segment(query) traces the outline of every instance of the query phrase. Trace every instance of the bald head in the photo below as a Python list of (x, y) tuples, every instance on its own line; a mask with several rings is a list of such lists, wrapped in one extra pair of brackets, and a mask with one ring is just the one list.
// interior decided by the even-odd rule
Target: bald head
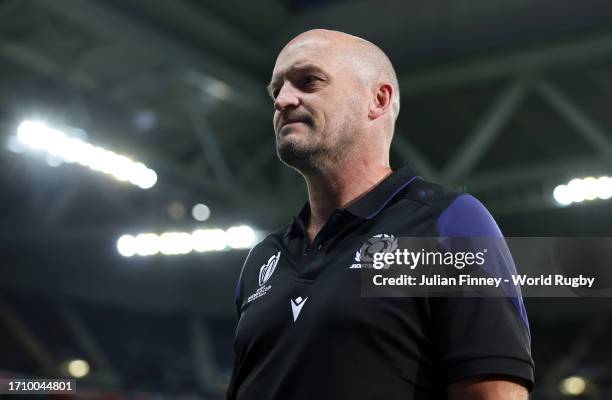
[(292, 39), (285, 47), (286, 48), (293, 44), (310, 39), (323, 39), (329, 42), (330, 46), (336, 55), (345, 59), (347, 63), (353, 70), (362, 83), (368, 85), (377, 82), (386, 82), (392, 85), (395, 95), (393, 99), (392, 116), (393, 123), (397, 119), (400, 107), (400, 96), (399, 85), (396, 73), (390, 60), (383, 50), (374, 44), (362, 38), (342, 32), (323, 29), (314, 29), (305, 32)]
[(281, 160), (301, 171), (323, 170), (322, 165), (336, 166), (347, 160), (370, 160), (373, 164), (388, 165), (388, 156), (395, 124), (399, 111), (399, 88), (395, 72), (388, 58), (381, 49), (366, 40), (340, 32), (317, 29), (305, 32), (291, 40), (278, 55), (268, 90), (274, 102), (275, 111), (273, 120), (277, 142), (277, 151)]

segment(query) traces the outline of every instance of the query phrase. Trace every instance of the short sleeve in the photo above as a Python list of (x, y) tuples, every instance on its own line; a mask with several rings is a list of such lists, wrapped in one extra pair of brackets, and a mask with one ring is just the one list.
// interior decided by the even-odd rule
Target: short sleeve
[(531, 356), (530, 337), (512, 303), (506, 298), (440, 298), (432, 300), (432, 315), (434, 330), (434, 339), (437, 360), (443, 371), (446, 385), (477, 375), (504, 375), (522, 379), (529, 390), (533, 389), (534, 375), (534, 368)]
[[(478, 375), (504, 375), (520, 379), (531, 392), (534, 381), (534, 366), (531, 354), (531, 340), (526, 310), (519, 290), (508, 297), (483, 298), (451, 297), (431, 299), (431, 313), (437, 360), (444, 372), (444, 381), (449, 384)], [(476, 199), (469, 195), (461, 195), (452, 202), (440, 216), (437, 221), (438, 234), (442, 237), (477, 237), (498, 238), (503, 237), (500, 230), (488, 210)], [(509, 250), (503, 241), (504, 246), (496, 246), (497, 255), (489, 273), (499, 276), (507, 276), (517, 273)]]

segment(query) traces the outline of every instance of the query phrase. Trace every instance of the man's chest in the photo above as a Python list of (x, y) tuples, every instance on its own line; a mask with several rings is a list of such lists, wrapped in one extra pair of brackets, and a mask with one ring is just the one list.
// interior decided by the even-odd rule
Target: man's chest
[(331, 342), (353, 341), (357, 343), (373, 343), (381, 341), (409, 341), (408, 347), (426, 341), (427, 302), (422, 299), (366, 297), (362, 295), (363, 271), (372, 266), (374, 252), (396, 250), (399, 237), (392, 233), (367, 233), (361, 237), (337, 243), (331, 257), (329, 252), (314, 250), (298, 259), (283, 255), (289, 250), (282, 246), (268, 249), (268, 254), (250, 259), (254, 263), (245, 267), (240, 319), (236, 335), (236, 346), (240, 349), (271, 349), (287, 347), (293, 349), (298, 345), (313, 349), (317, 348), (324, 349)]

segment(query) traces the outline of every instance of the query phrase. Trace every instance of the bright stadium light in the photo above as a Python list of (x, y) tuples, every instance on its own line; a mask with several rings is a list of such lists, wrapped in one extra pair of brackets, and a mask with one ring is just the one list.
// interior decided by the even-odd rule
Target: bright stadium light
[(553, 194), (554, 199), (561, 205), (565, 206), (574, 203), (579, 203), (585, 201), (591, 201), (596, 199), (600, 199), (604, 200), (612, 198), (612, 178), (606, 176), (602, 176), (598, 178), (592, 177), (587, 177), (583, 179), (573, 179), (565, 185), (559, 185), (554, 189)]
[(194, 231), (191, 235), (191, 240), (193, 245), (193, 249), (198, 252), (215, 251), (223, 251), (227, 246), (226, 231), (219, 229), (201, 229)]
[(158, 254), (169, 255), (180, 255), (194, 252), (201, 252), (222, 251), (234, 249), (247, 249), (253, 246), (257, 240), (258, 235), (251, 227), (245, 226), (230, 227), (226, 230), (220, 229), (199, 229), (192, 232), (166, 232), (159, 235), (152, 233), (144, 233), (136, 235), (123, 235), (118, 239), (116, 244), (119, 254), (125, 257), (140, 256), (149, 256)]
[(211, 212), (209, 207), (204, 204), (199, 203), (195, 205), (194, 205), (192, 209), (192, 215), (195, 220), (200, 221), (206, 221), (210, 216)]
[(162, 254), (169, 255), (173, 255), (188, 254), (193, 250), (193, 246), (191, 240), (191, 234), (184, 232), (169, 232), (160, 235), (160, 250)]
[(144, 233), (136, 236), (135, 238), (136, 254), (143, 256), (156, 255), (160, 250), (160, 238), (156, 234), (150, 233)]
[(87, 361), (80, 359), (74, 359), (66, 362), (65, 367), (70, 376), (77, 378), (82, 378), (89, 374), (90, 368), (89, 364)]
[(567, 205), (571, 204), (573, 200), (572, 200), (568, 186), (564, 185), (558, 185), (554, 190), (553, 195), (555, 199), (559, 204), (563, 205)]
[(17, 131), (17, 139), (23, 144), (31, 149), (44, 151), (54, 159), (54, 164), (59, 166), (59, 162), (72, 163), (77, 163), (90, 169), (110, 175), (121, 181), (128, 182), (143, 189), (148, 189), (154, 186), (157, 181), (157, 173), (140, 162), (134, 161), (127, 157), (88, 143), (80, 139), (67, 136), (64, 132), (49, 127), (42, 123), (30, 121), (23, 121)]
[(612, 178), (605, 176), (601, 176), (603, 177), (598, 178), (595, 184), (596, 189), (595, 191), (599, 199), (606, 200), (612, 197)]
[(136, 240), (134, 236), (130, 235), (123, 235), (118, 239), (117, 244), (117, 249), (120, 254), (125, 257), (133, 257), (136, 253)]
[(576, 178), (571, 180), (568, 184), (568, 189), (569, 189), (572, 202), (579, 203), (585, 200), (585, 194), (586, 190), (585, 185), (585, 180)]
[(228, 245), (232, 248), (238, 249), (241, 248), (248, 248), (252, 245), (255, 240), (255, 233), (250, 227), (246, 226), (239, 226), (227, 229)]
[(564, 379), (559, 383), (559, 390), (563, 395), (570, 396), (579, 396), (585, 393), (587, 386), (587, 381), (583, 377), (575, 376), (571, 376)]

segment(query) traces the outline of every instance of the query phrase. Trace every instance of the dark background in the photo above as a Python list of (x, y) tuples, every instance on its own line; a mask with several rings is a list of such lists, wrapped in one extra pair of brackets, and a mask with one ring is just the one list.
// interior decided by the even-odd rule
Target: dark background
[[(116, 239), (124, 233), (155, 232), (247, 224), (265, 233), (283, 227), (304, 203), (305, 189), (300, 177), (276, 160), (271, 120), (273, 111), (265, 90), (278, 51), (293, 35), (314, 27), (337, 29), (372, 40), (388, 53), (397, 70), (401, 88), (401, 111), (392, 150), (392, 163), (395, 168), (408, 160), (422, 177), (471, 192), (490, 209), (506, 236), (610, 236), (612, 232), (612, 200), (598, 200), (562, 207), (553, 200), (552, 188), (573, 178), (612, 174), (612, 3), (608, 0), (321, 1), (297, 0), (230, 1), (226, 0), (1, 0), (0, 5), (0, 159), (0, 377), (60, 377), (66, 360), (78, 358), (89, 362), (92, 371), (78, 382), (79, 398), (164, 398), (222, 399), (232, 366), (231, 344), (236, 320), (231, 298), (246, 250), (123, 258), (116, 250)], [(612, 399), (612, 302), (608, 299), (526, 299), (532, 329), (536, 376), (535, 400), (562, 399), (558, 383), (570, 376), (582, 376), (588, 384), (582, 399)], [(145, 191), (73, 164), (51, 167), (42, 152), (22, 151), (13, 146), (18, 125), (25, 119), (42, 119), (52, 126), (71, 126), (86, 130), (90, 142), (134, 157), (157, 171), (158, 183)], [(211, 208), (211, 218), (202, 224), (191, 217), (191, 206), (203, 202)]]

